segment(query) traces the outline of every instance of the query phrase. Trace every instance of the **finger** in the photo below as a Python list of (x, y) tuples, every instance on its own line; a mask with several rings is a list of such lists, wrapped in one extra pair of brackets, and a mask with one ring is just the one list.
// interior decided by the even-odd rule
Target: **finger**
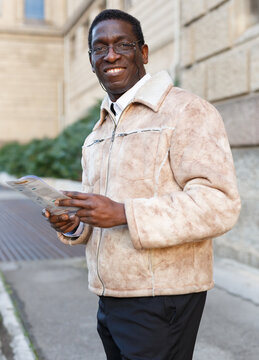
[(55, 201), (55, 205), (58, 206), (74, 207), (78, 207), (90, 209), (92, 208), (92, 205), (90, 201), (87, 201), (88, 199), (81, 200), (77, 199), (58, 199)]
[(70, 218), (69, 214), (65, 213), (66, 214), (54, 215), (50, 216), (49, 220), (50, 220), (51, 223), (66, 222), (70, 220)]
[(92, 196), (93, 196), (93, 194), (80, 192), (74, 191), (63, 191), (63, 194), (69, 197), (74, 199), (85, 200)]
[(67, 223), (66, 225), (57, 227), (58, 226), (52, 226), (54, 230), (62, 233), (66, 233), (72, 231), (75, 227), (75, 225), (70, 223), (69, 226)]
[(87, 209), (83, 208), (85, 209), (81, 209), (76, 212), (76, 215), (81, 218), (82, 217), (92, 217), (93, 213), (93, 210), (91, 209)]
[(70, 225), (71, 225), (72, 222), (59, 222), (55, 223), (50, 223), (50, 225), (54, 228), (58, 228), (56, 229), (60, 228)]
[(76, 218), (75, 221), (71, 222), (52, 224), (51, 226), (57, 231), (62, 232), (64, 233), (69, 232), (76, 228), (79, 224), (80, 221), (79, 218)]
[(71, 232), (75, 230), (75, 229), (78, 227), (74, 225), (76, 224), (72, 224), (72, 225), (64, 227), (63, 229), (62, 227), (62, 232), (65, 233)]
[(46, 219), (47, 221), (50, 216), (50, 214), (48, 210), (44, 208), (44, 210), (43, 208), (41, 212), (42, 214)]
[(57, 216), (53, 216), (50, 218), (50, 222), (52, 227), (57, 227), (64, 226), (71, 223), (79, 223), (79, 218), (76, 217), (75, 214), (64, 214)]

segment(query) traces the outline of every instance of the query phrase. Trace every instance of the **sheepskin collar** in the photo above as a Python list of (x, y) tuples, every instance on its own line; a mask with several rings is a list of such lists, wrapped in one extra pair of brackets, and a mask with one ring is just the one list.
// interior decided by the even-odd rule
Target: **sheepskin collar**
[[(171, 77), (169, 75), (166, 71), (161, 71), (152, 76), (137, 92), (131, 103), (140, 103), (148, 107), (155, 112), (159, 112), (158, 111), (164, 99), (168, 92), (171, 88), (173, 86)], [(96, 124), (95, 129), (101, 125), (105, 121), (107, 113), (110, 113), (108, 96), (107, 94), (101, 105), (101, 116), (99, 122)]]

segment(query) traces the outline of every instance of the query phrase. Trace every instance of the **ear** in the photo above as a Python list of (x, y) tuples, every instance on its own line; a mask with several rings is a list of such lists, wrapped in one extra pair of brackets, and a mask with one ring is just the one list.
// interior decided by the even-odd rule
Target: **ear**
[(143, 64), (147, 64), (148, 62), (148, 55), (149, 51), (147, 43), (146, 45), (145, 43), (142, 47), (141, 51), (142, 55)]
[(92, 69), (93, 73), (95, 73), (95, 68), (94, 68), (91, 56), (90, 52), (89, 55), (89, 59)]

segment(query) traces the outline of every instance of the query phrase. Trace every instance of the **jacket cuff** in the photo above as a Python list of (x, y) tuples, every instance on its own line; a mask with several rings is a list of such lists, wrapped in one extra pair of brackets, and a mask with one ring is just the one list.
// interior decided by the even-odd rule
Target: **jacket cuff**
[(67, 245), (71, 245), (71, 246), (79, 244), (86, 244), (92, 232), (92, 227), (90, 226), (85, 224), (84, 229), (82, 233), (79, 237), (70, 237), (66, 236), (61, 233), (57, 233), (58, 239), (63, 243)]
[(72, 232), (63, 233), (64, 236), (74, 238), (76, 237), (77, 238), (83, 233), (84, 227), (84, 223), (82, 222), (80, 222), (78, 226), (75, 230), (71, 231)]
[(129, 231), (134, 248), (139, 249), (137, 250), (143, 249), (143, 247), (141, 243), (138, 231), (137, 224), (135, 220), (133, 202), (132, 198), (131, 200), (126, 200), (124, 205), (125, 207), (125, 211), (128, 225)]

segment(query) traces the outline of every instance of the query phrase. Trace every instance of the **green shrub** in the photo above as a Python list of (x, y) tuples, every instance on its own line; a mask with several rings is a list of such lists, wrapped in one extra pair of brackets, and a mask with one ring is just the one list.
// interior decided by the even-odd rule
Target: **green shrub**
[(20, 144), (16, 142), (9, 143), (0, 149), (0, 170), (19, 177), (30, 174), (37, 175), (41, 177), (45, 177), (64, 178), (76, 180), (81, 180), (81, 149), (85, 138), (91, 131), (99, 116), (100, 102), (92, 108), (91, 108), (87, 116), (64, 129), (56, 138), (52, 139), (46, 138), (33, 140), (26, 144)]

